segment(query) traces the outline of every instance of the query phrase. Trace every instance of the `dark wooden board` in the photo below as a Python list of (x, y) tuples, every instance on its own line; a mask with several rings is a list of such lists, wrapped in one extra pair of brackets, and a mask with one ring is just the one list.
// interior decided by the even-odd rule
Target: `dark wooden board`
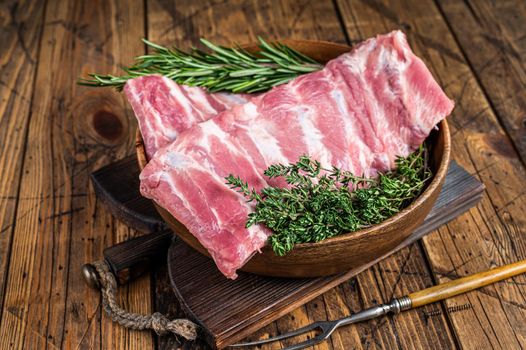
[[(179, 240), (172, 244), (168, 256), (168, 270), (176, 296), (188, 316), (202, 326), (202, 336), (206, 337), (208, 343), (220, 349), (239, 340), (359, 273), (391, 254), (410, 244), (474, 206), (481, 198), (484, 187), (481, 183), (452, 161), (442, 191), (435, 205), (422, 226), (409, 238), (387, 255), (372, 260), (367, 264), (357, 267), (346, 273), (328, 277), (309, 279), (290, 279), (272, 278), (243, 273), (234, 281), (228, 280), (220, 274), (211, 260), (195, 251)], [(115, 216), (138, 229), (150, 232), (163, 224), (150, 201), (140, 196), (138, 184), (139, 171), (134, 157), (129, 157), (101, 169), (91, 175), (99, 197), (105, 203), (109, 205), (109, 209)], [(123, 184), (123, 178), (131, 182)]]
[(135, 155), (131, 155), (119, 161), (115, 162), (92, 173), (91, 177), (97, 197), (104, 203), (111, 213), (115, 217), (136, 230), (147, 233), (155, 232), (164, 228), (164, 223), (151, 201), (147, 200), (139, 194), (139, 174), (140, 172)]

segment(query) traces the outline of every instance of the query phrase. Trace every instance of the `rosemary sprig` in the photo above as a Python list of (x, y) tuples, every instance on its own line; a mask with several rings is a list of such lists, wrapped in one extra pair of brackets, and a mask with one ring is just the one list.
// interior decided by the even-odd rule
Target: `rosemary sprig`
[(250, 93), (268, 90), (272, 87), (285, 83), (302, 74), (320, 70), (323, 66), (314, 60), (280, 43), (269, 43), (259, 37), (259, 44), (260, 50), (256, 56), (239, 47), (228, 48), (214, 44), (204, 39), (200, 41), (212, 51), (207, 53), (195, 48), (187, 52), (176, 48), (170, 49), (143, 39), (144, 43), (153, 49), (154, 53), (136, 57), (136, 62), (132, 67), (122, 67), (125, 74), (120, 76), (97, 74), (91, 73), (87, 79), (79, 79), (78, 83), (82, 85), (101, 87), (109, 86), (121, 90), (128, 79), (151, 74), (160, 74), (170, 78), (180, 84), (203, 87), (212, 92), (223, 91), (228, 91), (236, 93)]
[(290, 188), (264, 187), (259, 194), (240, 178), (233, 175), (226, 177), (227, 183), (233, 189), (243, 194), (249, 202), (256, 201), (255, 211), (249, 214), (246, 224), (247, 228), (256, 224), (263, 224), (274, 231), (268, 239), (276, 255), (283, 256), (292, 249), (296, 243), (317, 242), (347, 232), (355, 231), (378, 223), (392, 216), (408, 205), (422, 191), (427, 180), (432, 176), (427, 166), (425, 146), (421, 146), (418, 150), (407, 157), (396, 159), (396, 170), (383, 174), (379, 174), (377, 178), (363, 178), (337, 168), (324, 169), (318, 161), (312, 160), (307, 156), (301, 156), (297, 163), (287, 165), (279, 164), (271, 166), (263, 173), (270, 178), (284, 177)]

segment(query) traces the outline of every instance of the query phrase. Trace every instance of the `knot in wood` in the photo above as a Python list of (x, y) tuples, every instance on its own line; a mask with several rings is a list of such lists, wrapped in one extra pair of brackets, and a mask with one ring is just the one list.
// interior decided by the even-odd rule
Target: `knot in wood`
[(123, 124), (117, 115), (111, 112), (104, 110), (100, 110), (93, 115), (93, 127), (96, 132), (101, 136), (106, 139), (113, 141), (117, 139), (122, 135), (123, 131)]

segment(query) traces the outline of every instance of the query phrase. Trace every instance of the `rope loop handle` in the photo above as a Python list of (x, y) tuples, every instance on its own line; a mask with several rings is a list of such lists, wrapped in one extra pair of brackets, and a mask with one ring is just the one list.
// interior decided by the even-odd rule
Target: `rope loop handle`
[(128, 312), (120, 307), (117, 303), (116, 297), (117, 283), (113, 274), (110, 270), (108, 264), (104, 261), (98, 261), (92, 264), (96, 268), (101, 286), (103, 308), (113, 321), (127, 328), (138, 330), (144, 330), (149, 329), (153, 330), (159, 335), (170, 333), (183, 337), (188, 340), (194, 340), (197, 335), (197, 325), (189, 320), (185, 319), (178, 319), (170, 320), (160, 313), (156, 312), (150, 315), (145, 315)]

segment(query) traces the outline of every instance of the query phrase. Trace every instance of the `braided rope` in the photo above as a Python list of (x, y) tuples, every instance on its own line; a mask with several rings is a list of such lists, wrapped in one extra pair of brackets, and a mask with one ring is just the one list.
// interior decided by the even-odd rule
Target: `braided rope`
[(180, 319), (170, 320), (160, 313), (156, 312), (150, 315), (145, 315), (128, 312), (120, 307), (117, 303), (116, 297), (117, 283), (114, 276), (110, 271), (106, 262), (102, 261), (98, 261), (93, 264), (98, 272), (101, 287), (103, 308), (112, 320), (125, 327), (138, 330), (152, 329), (159, 335), (167, 334), (169, 332), (183, 337), (189, 340), (194, 340), (196, 337), (197, 325), (190, 321), (185, 319)]

